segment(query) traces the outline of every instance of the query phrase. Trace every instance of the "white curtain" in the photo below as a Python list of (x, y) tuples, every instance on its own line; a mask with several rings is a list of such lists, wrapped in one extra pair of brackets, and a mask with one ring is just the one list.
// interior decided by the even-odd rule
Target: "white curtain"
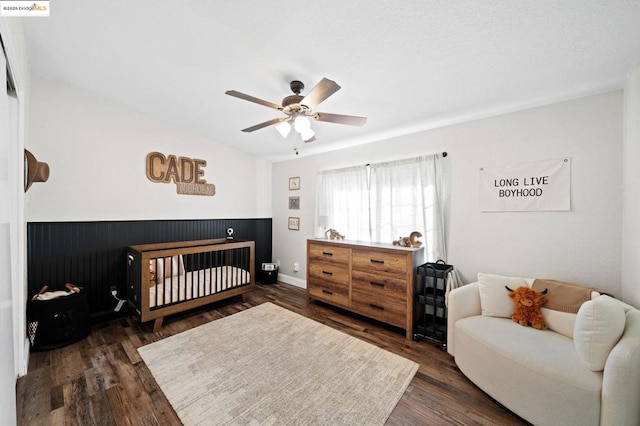
[(372, 232), (371, 241), (390, 242), (399, 238), (408, 236), (414, 231), (420, 232), (423, 236), (420, 240), (425, 248), (425, 260), (431, 262), (441, 259), (446, 259), (445, 230), (445, 177), (442, 170), (441, 153), (408, 159), (375, 164), (371, 165), (371, 183), (370, 187)]
[[(382, 242), (390, 243), (400, 237), (406, 237), (416, 230), (422, 234), (421, 240), (425, 249), (425, 261), (434, 262), (440, 259), (447, 261), (446, 240), (445, 235), (447, 227), (446, 221), (448, 206), (449, 168), (441, 153), (408, 159), (328, 171), (319, 173), (317, 182), (316, 225), (336, 229), (351, 240)], [(447, 280), (446, 296), (453, 289), (459, 287), (462, 282), (456, 269), (453, 269)]]
[(353, 240), (370, 241), (369, 212), (369, 194), (367, 182), (367, 166), (363, 165), (349, 168), (320, 172), (317, 180), (316, 227), (329, 228), (335, 229), (348, 239)]

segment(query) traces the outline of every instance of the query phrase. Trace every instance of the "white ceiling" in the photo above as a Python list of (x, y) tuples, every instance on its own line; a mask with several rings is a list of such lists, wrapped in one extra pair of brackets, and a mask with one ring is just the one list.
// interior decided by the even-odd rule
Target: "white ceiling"
[[(292, 157), (296, 143), (304, 155), (387, 138), (450, 123), (620, 88), (631, 70), (640, 63), (640, 0), (387, 0), (264, 1), (260, 0), (213, 1), (199, 0), (67, 0), (50, 2), (50, 17), (24, 19), (29, 59), (34, 72), (60, 79), (175, 125), (248, 153), (276, 161)], [(295, 79), (305, 82), (307, 92), (324, 76), (337, 82), (343, 88), (320, 105), (319, 111), (369, 117), (364, 128), (320, 122), (312, 123), (318, 140), (308, 145), (297, 141), (293, 131), (285, 141), (272, 126), (247, 134), (239, 130), (283, 114), (278, 111), (223, 94), (231, 88), (277, 104), (290, 93), (289, 82)]]

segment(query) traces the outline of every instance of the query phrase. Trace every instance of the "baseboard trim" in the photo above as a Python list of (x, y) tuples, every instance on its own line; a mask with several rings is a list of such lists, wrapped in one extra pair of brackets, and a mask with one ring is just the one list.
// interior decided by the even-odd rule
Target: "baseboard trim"
[(287, 275), (283, 274), (279, 274), (278, 279), (280, 281), (284, 283), (296, 286), (301, 288), (306, 289), (306, 280), (301, 279)]
[(30, 342), (29, 338), (24, 339), (23, 356), (23, 364), (19, 366), (18, 377), (22, 377), (26, 375), (27, 375), (28, 371), (29, 360), (30, 354)]

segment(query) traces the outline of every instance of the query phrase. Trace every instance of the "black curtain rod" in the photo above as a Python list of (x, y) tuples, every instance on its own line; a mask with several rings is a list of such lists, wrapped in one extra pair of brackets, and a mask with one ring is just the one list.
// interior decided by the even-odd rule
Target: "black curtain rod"
[[(448, 155), (449, 154), (445, 151), (446, 152), (442, 152), (442, 157), (447, 157)], [(365, 166), (370, 166), (370, 163), (366, 163)]]

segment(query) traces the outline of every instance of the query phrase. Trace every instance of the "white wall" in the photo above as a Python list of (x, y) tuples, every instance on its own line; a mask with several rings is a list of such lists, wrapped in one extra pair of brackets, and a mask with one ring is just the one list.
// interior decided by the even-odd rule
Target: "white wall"
[(622, 298), (635, 306), (640, 307), (640, 168), (638, 164), (640, 157), (640, 65), (632, 73), (626, 85), (624, 93), (624, 113), (625, 119), (624, 132), (623, 165), (623, 186), (624, 190), (623, 205), (623, 233), (622, 256)]
[[(50, 165), (50, 177), (48, 183), (35, 183), (27, 194), (27, 221), (76, 221), (232, 218), (252, 218), (271, 217), (271, 163), (245, 154), (199, 135), (189, 133), (123, 106), (103, 99), (63, 82), (33, 74), (31, 82), (30, 115), (31, 124), (28, 148), (40, 160)], [(147, 154), (152, 151), (207, 160), (203, 179), (216, 185), (216, 196), (177, 195), (175, 184), (153, 183), (147, 179), (145, 161)]]
[(16, 344), (14, 337), (14, 312), (20, 308), (14, 303), (13, 294), (18, 288), (16, 281), (18, 273), (14, 255), (17, 251), (16, 229), (21, 225), (17, 218), (18, 203), (15, 189), (17, 180), (15, 169), (17, 146), (17, 139), (12, 137), (11, 102), (6, 90), (5, 56), (4, 52), (0, 52), (0, 282), (4, 283), (4, 290), (0, 294), (0, 392), (2, 396), (0, 403), (0, 421), (11, 424), (15, 423), (15, 404), (16, 400), (15, 385), (16, 374), (14, 365)]
[[(0, 30), (8, 64), (7, 68), (2, 54), (2, 106), (0, 110), (0, 169), (0, 197), (2, 201), (0, 209), (0, 231), (3, 235), (0, 239), (0, 268), (4, 290), (0, 300), (0, 393), (2, 397), (0, 404), (0, 424), (16, 424), (16, 377), (26, 374), (29, 354), (26, 337), (26, 291), (24, 198), (22, 183), (23, 174), (24, 124), (26, 120), (25, 113), (25, 92), (28, 91), (27, 59), (22, 28), (22, 18), (0, 18)], [(5, 89), (4, 69), (10, 69), (16, 88), (16, 97), (8, 97)]]
[[(436, 129), (363, 146), (277, 163), (273, 165), (273, 182), (274, 260), (281, 260), (280, 275), (285, 282), (303, 285), (306, 278), (305, 245), (306, 239), (314, 236), (315, 179), (317, 171), (359, 164), (371, 163), (447, 151), (452, 181), (448, 249), (448, 261), (456, 266), (466, 282), (474, 281), (478, 272), (560, 279), (597, 287), (620, 296), (621, 217), (622, 203), (621, 191), (622, 121), (622, 90)], [(572, 157), (571, 198), (572, 210), (567, 212), (480, 213), (478, 205), (479, 168), (563, 157)], [(287, 231), (287, 216), (301, 216), (301, 231)], [(301, 190), (288, 192), (287, 183), (290, 176), (301, 176)], [(300, 211), (288, 210), (288, 195), (301, 195)], [(292, 272), (293, 262), (301, 263), (300, 273)], [(338, 230), (348, 235), (348, 230)]]

